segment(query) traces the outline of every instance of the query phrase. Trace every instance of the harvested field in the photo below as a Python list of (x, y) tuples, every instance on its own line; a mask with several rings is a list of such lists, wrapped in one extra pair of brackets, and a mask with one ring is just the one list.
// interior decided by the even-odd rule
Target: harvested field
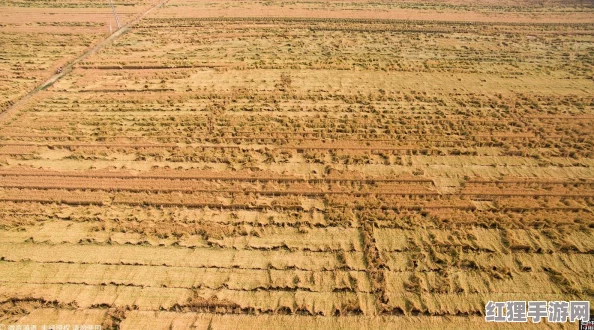
[(533, 300), (594, 301), (594, 5), (589, 1), (558, 0), (528, 1), (455, 0), (375, 2), (359, 1), (283, 1), (124, 0), (115, 2), (122, 29), (110, 35), (116, 25), (108, 3), (77, 0), (43, 1), (0, 0), (0, 171), (0, 324), (95, 324), (107, 329), (462, 329), (576, 328), (576, 323), (498, 324), (484, 322), (487, 301)]

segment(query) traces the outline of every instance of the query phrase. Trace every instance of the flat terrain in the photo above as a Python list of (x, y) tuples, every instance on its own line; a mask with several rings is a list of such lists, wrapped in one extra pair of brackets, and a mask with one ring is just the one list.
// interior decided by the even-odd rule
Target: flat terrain
[[(116, 26), (107, 3), (67, 0), (58, 2), (0, 1), (0, 158), (0, 324), (100, 324), (105, 329), (537, 329), (575, 329), (576, 323), (496, 324), (484, 322), (485, 303), (490, 300), (594, 300), (594, 4), (590, 1), (313, 1), (116, 1), (123, 30), (109, 39), (109, 25)], [(66, 72), (50, 79), (60, 65)]]

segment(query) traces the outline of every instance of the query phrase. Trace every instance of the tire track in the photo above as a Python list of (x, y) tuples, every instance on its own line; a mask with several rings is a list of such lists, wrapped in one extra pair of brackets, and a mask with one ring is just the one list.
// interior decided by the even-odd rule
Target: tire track
[(25, 104), (39, 92), (50, 86), (68, 74), (73, 70), (74, 66), (100, 50), (109, 44), (129, 30), (133, 26), (149, 14), (154, 10), (166, 4), (170, 0), (162, 0), (139, 15), (134, 19), (102, 41), (97, 44), (75, 59), (64, 66), (62, 72), (54, 75), (40, 85), (16, 101), (2, 113), (0, 115), (0, 122), (4, 122), (11, 117), (11, 115), (15, 114), (19, 107)]

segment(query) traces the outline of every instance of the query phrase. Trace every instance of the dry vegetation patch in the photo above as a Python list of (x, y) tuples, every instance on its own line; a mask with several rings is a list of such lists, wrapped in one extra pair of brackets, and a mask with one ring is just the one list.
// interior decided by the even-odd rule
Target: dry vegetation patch
[[(0, 120), (0, 323), (46, 323), (55, 320), (100, 324), (106, 329), (336, 328), (371, 329), (388, 327), (477, 329), (491, 326), (483, 321), (484, 305), (489, 300), (592, 300), (594, 259), (594, 128), (594, 42), (593, 7), (586, 1), (408, 1), (374, 3), (359, 1), (246, 2), (173, 0), (156, 9), (100, 51), (79, 62), (73, 70)], [(111, 13), (98, 2), (65, 0), (61, 1), (0, 1), (0, 72), (0, 111), (4, 111), (63, 65), (106, 37)], [(151, 1), (115, 1), (122, 21), (128, 22), (153, 5)]]

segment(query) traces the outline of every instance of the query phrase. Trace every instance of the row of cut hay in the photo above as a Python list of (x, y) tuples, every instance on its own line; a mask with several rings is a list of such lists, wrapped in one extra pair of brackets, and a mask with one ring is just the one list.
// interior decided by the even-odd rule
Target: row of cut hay
[(21, 262), (0, 262), (0, 273), (4, 279), (4, 283), (72, 284), (89, 285), (109, 285), (128, 286), (146, 288), (202, 288), (214, 290), (225, 289), (233, 291), (245, 291), (250, 292), (269, 291), (308, 292), (326, 293), (337, 292), (369, 292), (366, 274), (362, 272), (337, 270), (331, 271), (277, 270), (272, 269), (196, 268), (130, 265), (82, 264), (56, 263), (41, 263), (25, 261)]
[(148, 311), (168, 310), (175, 311), (196, 311), (220, 314), (298, 314), (328, 316), (351, 315), (374, 315), (372, 298), (369, 294), (348, 292), (322, 293), (299, 291), (295, 292), (287, 291), (249, 291), (169, 288), (138, 287), (134, 286), (108, 285), (64, 284), (5, 283), (0, 290), (0, 296), (18, 299), (26, 297), (74, 304), (79, 308), (90, 308), (98, 306), (129, 306), (139, 310)]
[(47, 263), (147, 266), (167, 268), (203, 269), (208, 268), (226, 270), (240, 269), (249, 270), (298, 270), (304, 272), (331, 272), (336, 271), (363, 272), (365, 268), (361, 252), (340, 251), (322, 252), (275, 250), (262, 250), (252, 249), (248, 250), (220, 249), (205, 247), (186, 248), (181, 246), (156, 246), (121, 244), (114, 242), (110, 245), (106, 244), (35, 244), (34, 243), (0, 243), (0, 255), (5, 261), (14, 262), (28, 260), (32, 262)]

